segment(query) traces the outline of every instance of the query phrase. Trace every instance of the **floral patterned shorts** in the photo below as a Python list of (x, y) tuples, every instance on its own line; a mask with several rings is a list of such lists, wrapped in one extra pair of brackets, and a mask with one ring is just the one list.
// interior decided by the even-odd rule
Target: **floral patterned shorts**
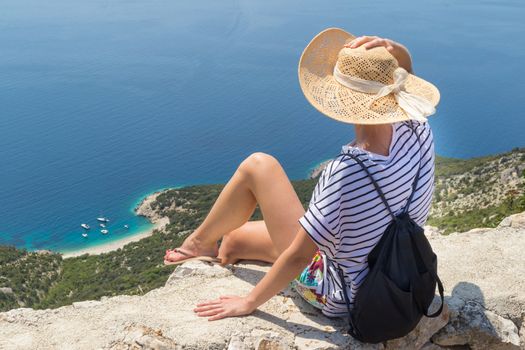
[(291, 287), (310, 304), (321, 310), (326, 302), (326, 296), (321, 293), (324, 270), (324, 261), (319, 250), (318, 250), (310, 263), (291, 283)]

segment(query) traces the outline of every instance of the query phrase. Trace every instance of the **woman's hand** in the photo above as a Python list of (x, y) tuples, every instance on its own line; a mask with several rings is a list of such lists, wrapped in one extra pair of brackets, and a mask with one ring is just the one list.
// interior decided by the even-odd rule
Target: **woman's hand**
[(211, 321), (229, 317), (241, 316), (250, 314), (257, 308), (245, 297), (230, 295), (226, 295), (224, 296), (220, 296), (219, 299), (198, 303), (193, 311), (199, 316), (203, 317), (210, 316), (207, 321)]
[(412, 72), (412, 61), (408, 49), (404, 46), (390, 39), (383, 38), (376, 36), (361, 36), (356, 38), (344, 45), (344, 47), (351, 48), (356, 48), (362, 46), (367, 49), (369, 49), (380, 46), (384, 47), (395, 57), (398, 62), (399, 66), (403, 68), (409, 72)]
[(319, 248), (301, 225), (289, 247), (284, 250), (279, 256), (270, 269), (247, 296), (243, 297), (231, 295), (222, 296), (215, 300), (198, 303), (194, 309), (198, 316), (212, 316), (207, 320), (211, 321), (227, 317), (241, 316), (250, 314), (263, 304), (289, 285), (289, 284), (308, 264)]

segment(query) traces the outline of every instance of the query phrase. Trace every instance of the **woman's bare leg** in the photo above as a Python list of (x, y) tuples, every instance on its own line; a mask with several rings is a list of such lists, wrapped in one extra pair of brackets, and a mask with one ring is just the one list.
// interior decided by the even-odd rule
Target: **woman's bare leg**
[[(304, 213), (304, 209), (281, 165), (274, 157), (264, 153), (257, 152), (246, 158), (239, 166), (220, 194), (204, 221), (184, 242), (181, 247), (184, 250), (196, 255), (203, 255), (218, 256), (217, 240), (245, 224), (252, 214), (258, 203), (263, 215), (268, 234), (274, 247), (279, 254), (287, 248), (294, 238), (299, 228), (298, 220)], [(179, 260), (185, 256), (175, 252), (169, 252), (166, 256), (166, 260)], [(267, 250), (267, 246), (260, 249)]]
[(249, 221), (238, 228), (225, 235), (222, 240), (218, 256), (222, 260), (221, 265), (234, 264), (240, 260), (257, 260), (272, 263), (276, 261), (280, 253), (274, 245), (266, 226), (264, 220), (258, 220), (256, 221)]

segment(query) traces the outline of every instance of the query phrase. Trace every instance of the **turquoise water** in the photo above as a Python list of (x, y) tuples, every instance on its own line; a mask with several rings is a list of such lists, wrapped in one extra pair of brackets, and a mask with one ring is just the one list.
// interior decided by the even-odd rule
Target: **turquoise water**
[[(133, 215), (132, 208), (145, 194), (164, 187), (227, 181), (240, 161), (256, 150), (275, 154), (291, 178), (303, 178), (315, 164), (338, 153), (341, 145), (353, 139), (352, 127), (323, 117), (307, 104), (297, 85), (297, 63), (302, 49), (315, 34), (327, 27), (340, 26), (355, 34), (375, 34), (396, 39), (411, 48), (416, 73), (438, 85), (443, 96), (437, 115), (431, 117), (438, 155), (466, 158), (505, 151), (524, 144), (525, 120), (522, 109), (525, 46), (524, 1), (383, 1), (367, 2), (345, 1), (179, 1), (157, 0), (151, 1), (5, 0), (0, 13), (0, 191), (0, 244), (12, 244), (30, 249), (72, 250), (127, 236), (150, 227), (146, 221)], [(81, 238), (80, 222), (96, 226), (95, 217), (102, 215), (110, 217), (109, 236), (102, 236), (93, 229), (88, 239)], [(121, 229), (124, 224), (130, 224), (130, 230)]]

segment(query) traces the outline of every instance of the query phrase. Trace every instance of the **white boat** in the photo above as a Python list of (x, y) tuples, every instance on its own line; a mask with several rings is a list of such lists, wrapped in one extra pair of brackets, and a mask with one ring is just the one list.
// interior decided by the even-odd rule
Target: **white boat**
[(129, 225), (125, 224), (124, 227), (125, 229), (129, 229)]
[(84, 223), (80, 225), (81, 227), (87, 230), (91, 229), (89, 228), (91, 227), (87, 224)]
[(86, 238), (87, 236), (88, 238), (88, 234), (86, 233), (82, 233), (82, 237)]
[(99, 217), (98, 216), (97, 221), (105, 223), (105, 222), (109, 222), (109, 219), (105, 217)]
[(103, 228), (104, 228), (107, 226), (103, 223), (102, 222), (99, 226)]
[(102, 234), (107, 234), (110, 232), (106, 229), (104, 229), (100, 231)]

